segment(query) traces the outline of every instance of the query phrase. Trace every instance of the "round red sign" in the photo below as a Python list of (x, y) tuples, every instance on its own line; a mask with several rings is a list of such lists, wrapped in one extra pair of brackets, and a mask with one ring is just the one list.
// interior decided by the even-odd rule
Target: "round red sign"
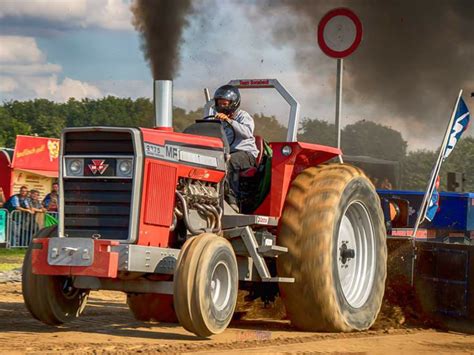
[(356, 50), (362, 39), (362, 24), (360, 20), (354, 12), (346, 8), (338, 8), (330, 11), (319, 22), (317, 35), (318, 43), (322, 51), (327, 55), (334, 58), (343, 58), (348, 56)]

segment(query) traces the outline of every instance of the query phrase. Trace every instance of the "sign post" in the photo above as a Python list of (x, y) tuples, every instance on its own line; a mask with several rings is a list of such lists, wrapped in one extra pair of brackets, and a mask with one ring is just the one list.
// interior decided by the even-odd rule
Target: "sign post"
[[(342, 92), (343, 80), (342, 82), (343, 74), (343, 58), (337, 58), (337, 71), (336, 94), (336, 105), (335, 120), (336, 136), (336, 140), (337, 148), (341, 150), (341, 128), (340, 123), (342, 108)], [(339, 156), (340, 161), (342, 164), (342, 158), (343, 157)]]
[[(337, 148), (341, 149), (341, 124), (342, 102), (343, 70), (343, 59), (353, 53), (359, 45), (362, 39), (362, 23), (355, 13), (346, 8), (338, 8), (330, 11), (321, 19), (318, 25), (317, 37), (319, 46), (324, 53), (330, 57), (337, 59), (336, 105), (335, 120)], [(339, 156), (340, 160), (342, 164), (342, 157)]]

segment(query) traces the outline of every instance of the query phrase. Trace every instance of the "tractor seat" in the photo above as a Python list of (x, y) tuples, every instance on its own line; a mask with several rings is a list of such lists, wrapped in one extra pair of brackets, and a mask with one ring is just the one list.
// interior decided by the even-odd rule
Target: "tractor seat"
[(256, 146), (259, 152), (257, 157), (256, 160), (256, 166), (243, 171), (238, 174), (242, 177), (253, 177), (257, 173), (258, 169), (259, 166), (262, 161), (264, 149), (264, 141), (262, 137), (260, 136), (255, 136), (255, 140)]

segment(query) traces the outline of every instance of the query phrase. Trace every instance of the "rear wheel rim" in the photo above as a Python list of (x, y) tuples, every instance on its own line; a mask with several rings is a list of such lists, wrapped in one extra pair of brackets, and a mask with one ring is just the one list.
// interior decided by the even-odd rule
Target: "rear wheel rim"
[(231, 276), (230, 271), (228, 266), (225, 262), (221, 261), (216, 264), (213, 270), (210, 283), (211, 299), (212, 303), (216, 310), (220, 311), (224, 309), (228, 305), (231, 295)]
[(374, 280), (376, 266), (375, 249), (376, 245), (374, 227), (368, 211), (364, 204), (359, 201), (353, 201), (346, 209), (341, 220), (337, 241), (337, 261), (338, 279), (344, 296), (348, 304), (354, 308), (360, 308), (365, 304), (370, 296)]

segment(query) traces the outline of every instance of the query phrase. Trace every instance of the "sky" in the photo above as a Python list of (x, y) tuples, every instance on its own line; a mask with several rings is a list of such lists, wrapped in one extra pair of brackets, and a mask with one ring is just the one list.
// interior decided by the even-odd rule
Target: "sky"
[[(0, 101), (42, 98), (63, 102), (70, 98), (99, 98), (109, 95), (121, 97), (152, 97), (152, 74), (140, 48), (141, 38), (132, 25), (132, 16), (129, 0), (0, 0)], [(269, 8), (261, 5), (265, 1), (207, 0), (195, 0), (181, 44), (179, 69), (174, 80), (174, 104), (191, 111), (204, 104), (203, 87), (213, 90), (232, 79), (243, 78), (277, 78), (301, 104), (301, 117), (316, 118), (334, 122), (335, 102), (336, 61), (323, 54), (317, 45), (315, 25), (331, 6), (331, 1), (320, 8), (311, 9), (311, 22), (295, 10), (276, 6)], [(412, 112), (400, 109), (404, 103), (397, 99), (397, 105), (384, 105), (373, 101), (369, 95), (358, 95), (360, 79), (354, 69), (361, 68), (361, 61), (371, 59), (370, 42), (376, 29), (363, 27), (368, 34), (355, 54), (343, 60), (348, 69), (344, 71), (342, 125), (365, 119), (380, 123), (401, 131), (410, 149), (434, 149), (440, 144), (457, 92), (442, 93), (446, 100), (436, 100), (434, 96), (427, 96), (430, 100), (420, 100), (420, 106)], [(289, 109), (283, 100), (272, 90), (253, 90), (243, 93), (242, 107), (252, 113), (261, 112), (274, 115), (283, 123), (287, 120)], [(376, 91), (390, 94), (390, 77), (379, 77)], [(474, 91), (474, 77), (458, 84), (469, 92)], [(416, 119), (424, 109), (423, 104), (436, 125), (429, 125), (426, 118)], [(465, 95), (468, 106), (474, 107), (474, 100)]]

